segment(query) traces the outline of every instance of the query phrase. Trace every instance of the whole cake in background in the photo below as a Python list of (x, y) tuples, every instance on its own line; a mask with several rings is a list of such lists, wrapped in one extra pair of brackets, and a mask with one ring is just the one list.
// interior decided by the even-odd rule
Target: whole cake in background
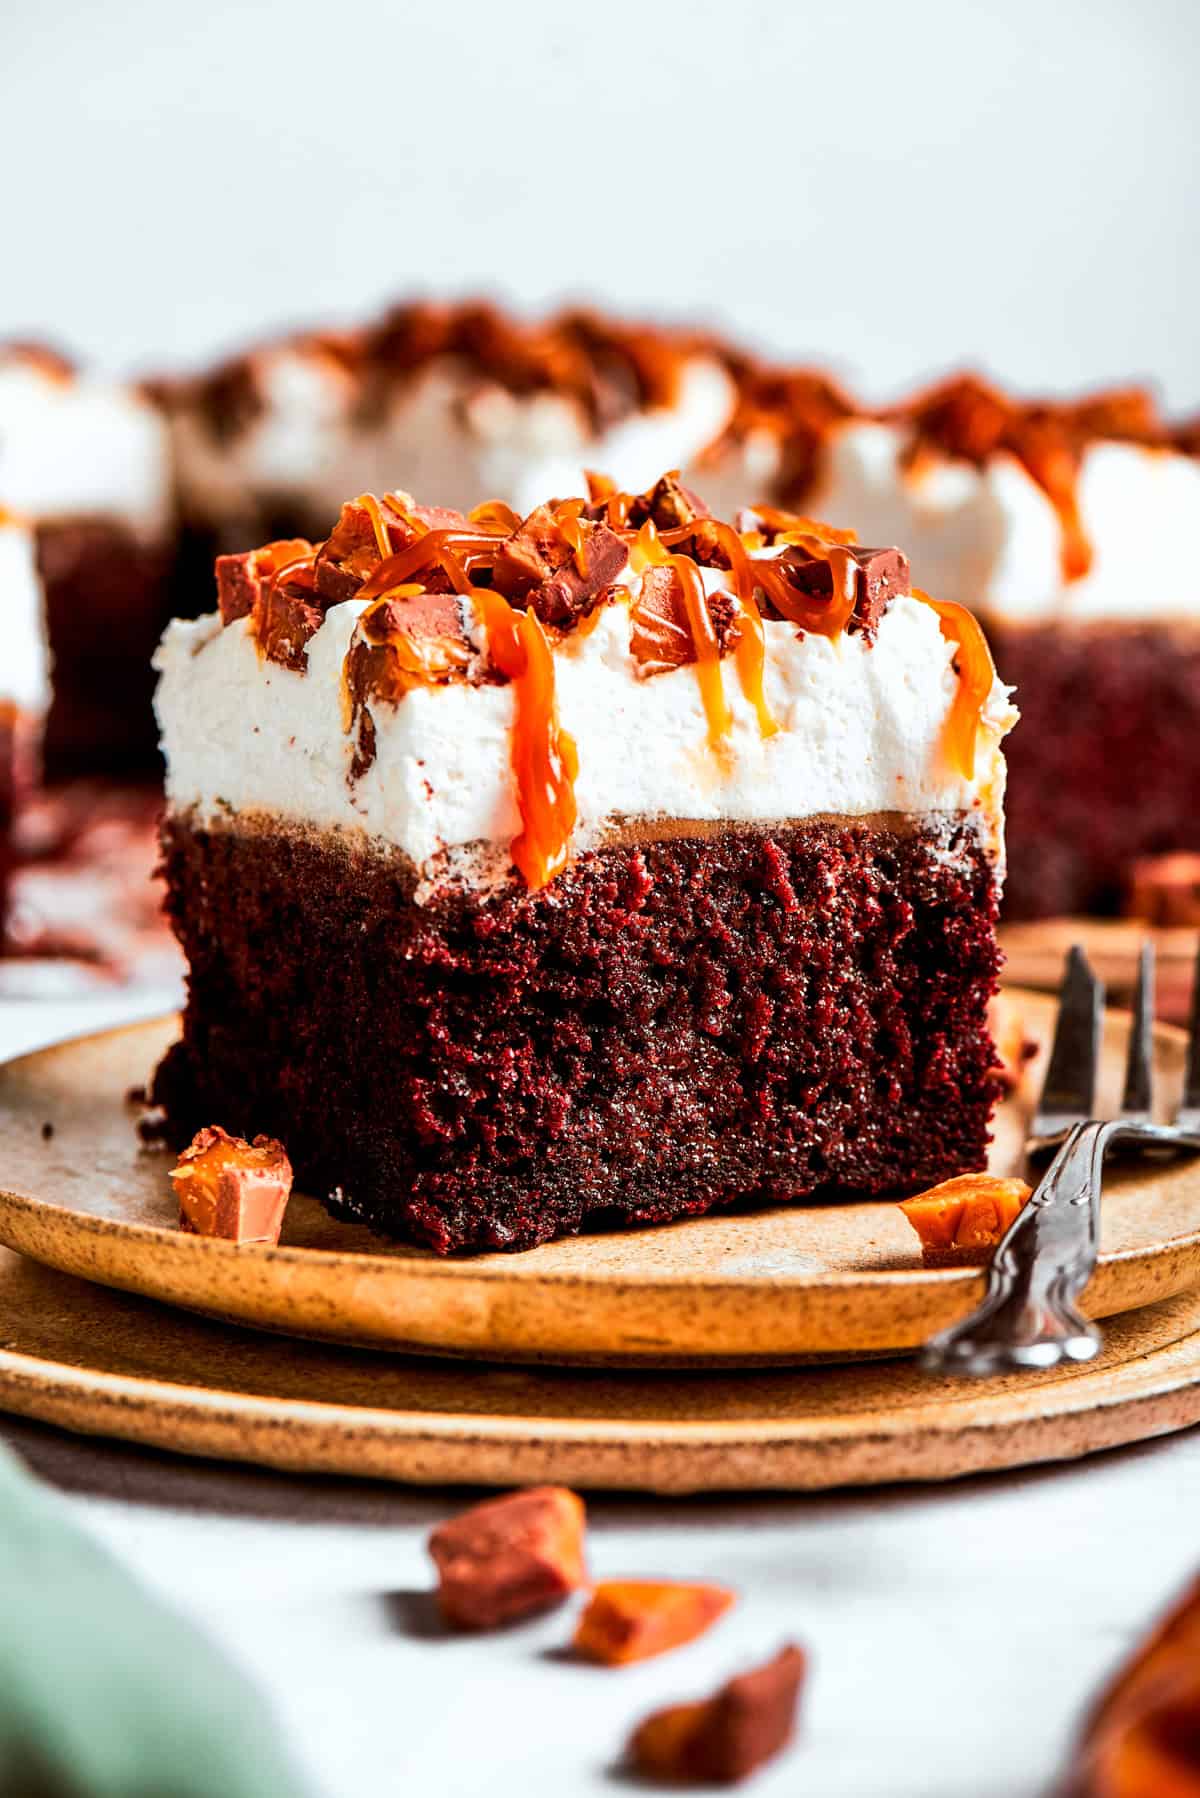
[(1005, 914), (1013, 918), (1121, 909), (1134, 861), (1200, 846), (1200, 574), (1178, 546), (1200, 512), (1200, 424), (1169, 426), (1142, 389), (1109, 392), (1067, 402), (1025, 402), (967, 375), (919, 394), (886, 412), (871, 414), (810, 382), (776, 394), (720, 453), (708, 492), (742, 491), (750, 473), (781, 499), (804, 506), (873, 540), (904, 542), (918, 583), (978, 610), (999, 663), (1017, 689), (1024, 721), (1009, 758), (1008, 821), (1013, 854)]
[(143, 388), (82, 376), (50, 351), (18, 346), (0, 354), (0, 503), (35, 520), (56, 671), (48, 744), (51, 771), (155, 768), (147, 656), (169, 615), (192, 616), (211, 605), (213, 556), (288, 537), (324, 538), (346, 493), (406, 489), (467, 509), (494, 495), (524, 513), (546, 495), (579, 492), (590, 467), (636, 492), (670, 466), (722, 516), (759, 500), (823, 516), (873, 542), (904, 542), (918, 585), (976, 609), (1021, 700), (1025, 723), (1010, 765), (1009, 830), (1014, 852), (1005, 913), (1013, 918), (1119, 910), (1129, 897), (1131, 865), (1200, 846), (1200, 580), (1174, 548), (1200, 496), (1200, 425), (1169, 425), (1139, 389), (1059, 402), (1026, 403), (974, 377), (959, 377), (884, 410), (865, 405), (822, 370), (773, 366), (714, 334), (633, 324), (578, 310), (527, 322), (486, 304), (401, 304), (362, 328), (281, 335), (194, 377), (158, 379)]
[(53, 700), (46, 723), (45, 752), (49, 769), (58, 773), (143, 768), (154, 754), (151, 653), (170, 610), (176, 531), (167, 430), (159, 409), (131, 385), (83, 374), (64, 358), (42, 346), (0, 345), (0, 506), (30, 520), (35, 530), (38, 568), (44, 588), (53, 661)]
[(169, 912), (190, 965), (183, 1035), (158, 1072), (153, 1091), (179, 1141), (207, 1123), (283, 1141), (302, 1184), (341, 1214), (437, 1249), (522, 1248), (605, 1221), (660, 1223), (735, 1203), (912, 1190), (984, 1163), (998, 1071), (986, 1016), (999, 962), (995, 930), (1003, 872), (1003, 736), (1016, 717), (971, 615), (911, 593), (905, 557), (771, 509), (721, 523), (672, 477), (636, 498), (594, 477), (587, 499), (546, 501), (523, 519), (498, 502), (466, 515), (395, 494), (351, 500), (326, 541), (285, 540), (217, 561), (220, 613), (170, 626), (157, 660), (168, 804), (163, 840)]

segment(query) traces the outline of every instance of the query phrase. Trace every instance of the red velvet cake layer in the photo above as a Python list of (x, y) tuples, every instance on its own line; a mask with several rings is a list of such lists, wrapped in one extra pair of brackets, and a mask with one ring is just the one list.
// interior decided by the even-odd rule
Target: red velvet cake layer
[(183, 1037), (158, 1070), (154, 1093), (180, 1142), (204, 1124), (282, 1139), (302, 1184), (344, 1215), (438, 1250), (520, 1248), (606, 1222), (658, 1223), (737, 1203), (908, 1192), (983, 1164), (997, 1084), (986, 1013), (997, 970), (995, 870), (971, 823), (844, 819), (671, 837), (584, 854), (548, 887), (414, 903), (406, 864), (332, 836), (266, 828), (209, 830), (168, 819), (163, 843), (170, 915), (191, 967)]
[(105, 518), (74, 518), (40, 525), (37, 532), (38, 566), (44, 589), (53, 668), (53, 700), (46, 726), (45, 755), (49, 773), (88, 773), (147, 765), (156, 760), (157, 732), (150, 703), (155, 679), (149, 661), (173, 609), (171, 578), (175, 550), (170, 540), (147, 544), (121, 523)]
[(1006, 681), (1015, 685), (1023, 722), (1008, 744), (1007, 826), (1012, 853), (1005, 894), (1005, 915), (1012, 919), (1119, 910), (1131, 865), (1137, 858), (1200, 846), (1200, 625), (1171, 623), (1083, 622), (1013, 625), (987, 619), (988, 640)]

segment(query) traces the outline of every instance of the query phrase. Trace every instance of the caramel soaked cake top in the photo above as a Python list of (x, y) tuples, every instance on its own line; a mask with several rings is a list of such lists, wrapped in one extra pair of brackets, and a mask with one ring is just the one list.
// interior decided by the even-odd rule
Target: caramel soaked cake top
[(1000, 740), (1016, 718), (974, 618), (960, 606), (913, 591), (899, 549), (861, 547), (849, 533), (767, 506), (722, 521), (671, 473), (637, 496), (592, 475), (587, 496), (544, 502), (523, 518), (497, 501), (463, 514), (392, 493), (350, 500), (325, 542), (283, 541), (217, 561), (218, 616), (172, 625), (159, 652), (160, 710), (172, 810), (213, 818), (260, 817), (358, 832), (402, 851), (420, 870), (419, 897), (455, 880), (486, 886), (514, 876), (541, 889), (575, 856), (631, 822), (748, 823), (816, 816), (976, 812), (999, 859), (1003, 770)]

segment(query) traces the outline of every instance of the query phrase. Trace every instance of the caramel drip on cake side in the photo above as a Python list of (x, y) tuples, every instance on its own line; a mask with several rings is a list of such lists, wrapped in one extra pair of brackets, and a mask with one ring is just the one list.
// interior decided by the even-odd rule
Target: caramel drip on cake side
[(958, 684), (946, 723), (945, 750), (951, 765), (969, 781), (974, 779), (978, 735), (983, 710), (996, 678), (991, 652), (978, 621), (968, 609), (955, 602), (935, 600), (915, 587), (912, 594), (937, 613), (943, 638), (955, 646), (955, 666), (958, 676)]
[(516, 712), (513, 730), (512, 761), (523, 828), (511, 847), (512, 859), (531, 891), (544, 887), (565, 866), (577, 815), (574, 784), (580, 767), (574, 740), (560, 725), (557, 711), (553, 654), (545, 632), (534, 610), (517, 611), (500, 594), (478, 588), (474, 601), (485, 626), (490, 658), (515, 685)]

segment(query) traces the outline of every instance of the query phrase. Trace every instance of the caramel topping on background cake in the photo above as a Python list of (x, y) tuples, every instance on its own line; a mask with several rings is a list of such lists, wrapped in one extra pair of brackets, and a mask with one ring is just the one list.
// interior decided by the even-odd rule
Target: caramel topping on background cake
[(972, 374), (964, 374), (940, 383), (879, 416), (906, 426), (910, 434), (906, 457), (909, 468), (917, 472), (931, 451), (981, 466), (994, 454), (1005, 451), (1019, 461), (1056, 509), (1062, 534), (1062, 574), (1067, 583), (1087, 575), (1093, 563), (1092, 547), (1082, 523), (1078, 500), (1078, 479), (1084, 452), (1090, 443), (1104, 438), (1162, 448), (1170, 441), (1151, 394), (1140, 388), (1109, 390), (1072, 401), (1019, 401)]

